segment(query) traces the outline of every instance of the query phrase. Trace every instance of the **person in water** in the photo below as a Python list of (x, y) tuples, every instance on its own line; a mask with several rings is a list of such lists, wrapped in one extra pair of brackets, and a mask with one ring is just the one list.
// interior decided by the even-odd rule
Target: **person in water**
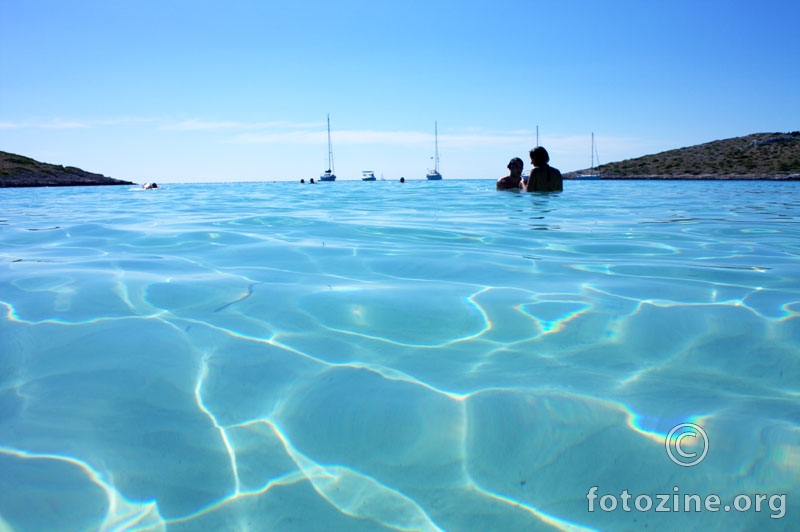
[(544, 147), (538, 146), (530, 151), (531, 163), (533, 167), (531, 171), (528, 179), (524, 186), (526, 191), (563, 191), (563, 178), (561, 172), (548, 164), (550, 159), (548, 153)]
[(520, 158), (515, 157), (510, 160), (507, 166), (509, 170), (509, 175), (499, 179), (496, 184), (496, 190), (519, 190), (522, 185), (522, 179), (521, 177), (524, 163)]

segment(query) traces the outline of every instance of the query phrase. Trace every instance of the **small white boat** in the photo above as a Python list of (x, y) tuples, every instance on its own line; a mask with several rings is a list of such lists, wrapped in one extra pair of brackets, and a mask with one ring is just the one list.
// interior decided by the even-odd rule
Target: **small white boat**
[(376, 181), (376, 178), (373, 171), (362, 171), (362, 181)]

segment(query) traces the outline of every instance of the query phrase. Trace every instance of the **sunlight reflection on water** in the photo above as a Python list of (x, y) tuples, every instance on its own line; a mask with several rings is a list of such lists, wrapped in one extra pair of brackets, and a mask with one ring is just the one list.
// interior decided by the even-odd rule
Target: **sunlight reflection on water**
[[(311, 186), (294, 183), (167, 185), (150, 192), (118, 187), (4, 190), (0, 260), (0, 530), (584, 530), (626, 529), (789, 530), (792, 517), (773, 519), (770, 512), (589, 512), (586, 494), (593, 485), (606, 494), (715, 493), (728, 505), (739, 494), (786, 494), (788, 515), (798, 511), (800, 467), (800, 357), (800, 186), (796, 183), (568, 182), (562, 195), (496, 192), (491, 181), (343, 182)], [(678, 468), (666, 455), (663, 439), (674, 425), (695, 422), (708, 432), (711, 447), (703, 464)]]

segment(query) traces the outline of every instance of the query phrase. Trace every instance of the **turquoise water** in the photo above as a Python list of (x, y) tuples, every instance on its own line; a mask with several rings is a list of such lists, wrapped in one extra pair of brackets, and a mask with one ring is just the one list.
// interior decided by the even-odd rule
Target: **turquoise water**
[[(55, 530), (283, 531), (796, 530), (800, 493), (800, 183), (718, 182), (567, 182), (563, 194), (542, 195), (495, 191), (493, 181), (173, 185), (152, 191), (112, 187), (1, 190), (0, 198), (0, 531)], [(708, 434), (705, 459), (691, 468), (676, 464), (667, 452), (665, 436), (680, 423), (695, 423)], [(720, 511), (684, 511), (683, 495), (719, 495)], [(681, 495), (679, 511), (655, 512), (659, 494)], [(705, 448), (696, 434), (682, 440), (684, 453)], [(633, 507), (637, 495), (653, 498), (653, 508), (645, 512)], [(623, 489), (632, 496), (624, 512)], [(766, 496), (756, 513), (756, 494)]]

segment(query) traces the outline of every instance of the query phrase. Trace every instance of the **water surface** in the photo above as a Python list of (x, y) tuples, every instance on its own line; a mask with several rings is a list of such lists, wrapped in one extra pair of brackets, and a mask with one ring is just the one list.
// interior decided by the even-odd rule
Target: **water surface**
[[(0, 530), (475, 531), (592, 530), (793, 530), (800, 505), (800, 184), (748, 182), (567, 182), (563, 194), (496, 193), (493, 181), (441, 181), (167, 185), (151, 192), (123, 187), (5, 189), (0, 196)], [(632, 495), (715, 494), (730, 508), (737, 495), (785, 495), (783, 507), (712, 512), (626, 512), (621, 508), (623, 490)], [(665, 434), (681, 422), (700, 425), (710, 441), (706, 458), (693, 468), (674, 464), (665, 450)], [(590, 510), (587, 494), (593, 486), (621, 504), (615, 511)]]

